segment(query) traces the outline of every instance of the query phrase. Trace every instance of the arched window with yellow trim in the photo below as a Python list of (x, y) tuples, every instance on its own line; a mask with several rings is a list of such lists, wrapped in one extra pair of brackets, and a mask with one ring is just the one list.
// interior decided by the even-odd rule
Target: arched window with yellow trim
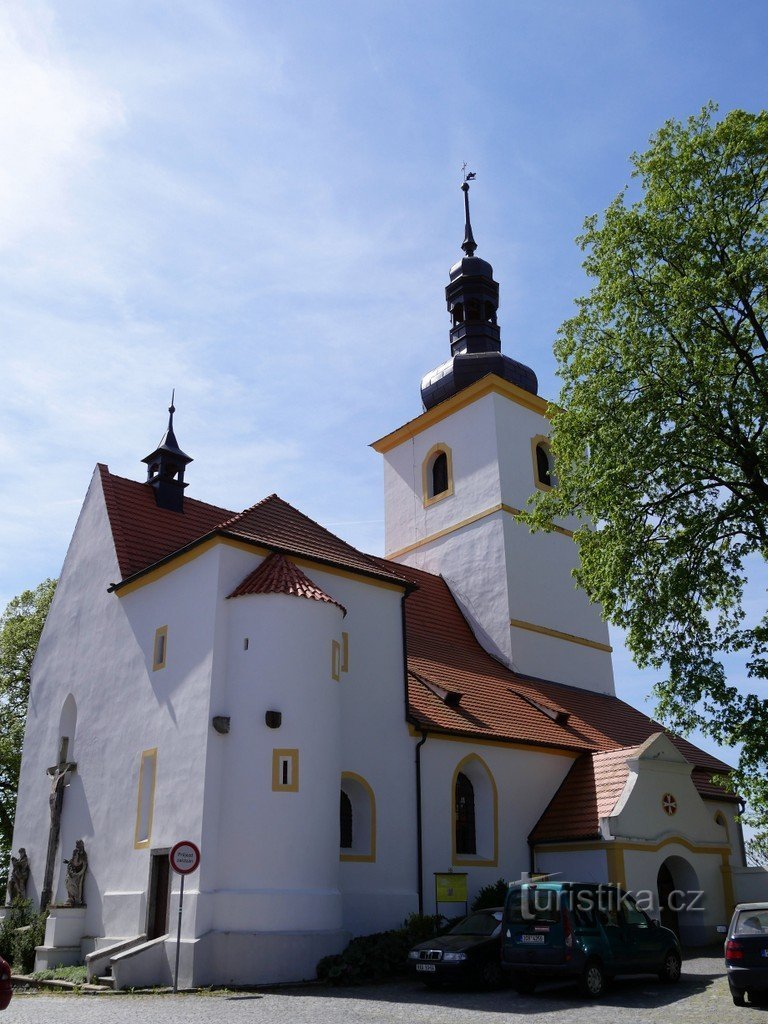
[(425, 507), (453, 494), (452, 450), (446, 444), (437, 444), (430, 449), (425, 458), (422, 467), (422, 475), (423, 497)]
[(452, 864), (459, 865), (495, 866), (498, 862), (498, 794), (494, 778), (484, 759), (476, 754), (470, 754), (459, 762), (453, 774), (451, 795), (452, 815)]

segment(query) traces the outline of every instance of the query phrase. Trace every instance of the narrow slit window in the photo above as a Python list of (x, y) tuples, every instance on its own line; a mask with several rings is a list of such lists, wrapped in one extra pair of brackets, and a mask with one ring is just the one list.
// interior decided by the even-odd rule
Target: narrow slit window
[(164, 626), (157, 629), (155, 635), (153, 649), (153, 670), (163, 669), (166, 665), (167, 649), (167, 639), (168, 627)]
[(336, 681), (340, 681), (340, 675), (342, 670), (341, 665), (341, 644), (337, 641), (333, 639), (332, 644), (331, 673), (332, 679)]
[(272, 787), (274, 791), (285, 791), (294, 792), (298, 791), (298, 750), (276, 749), (273, 753), (272, 778)]
[(475, 803), (474, 787), (468, 777), (460, 771), (456, 779), (455, 800), (455, 846), (457, 854), (476, 854)]
[(156, 777), (157, 755), (157, 748), (142, 751), (140, 763), (134, 848), (143, 848), (149, 845), (151, 837)]
[(349, 636), (348, 632), (342, 632), (341, 655), (341, 662), (340, 669), (343, 674), (349, 671)]

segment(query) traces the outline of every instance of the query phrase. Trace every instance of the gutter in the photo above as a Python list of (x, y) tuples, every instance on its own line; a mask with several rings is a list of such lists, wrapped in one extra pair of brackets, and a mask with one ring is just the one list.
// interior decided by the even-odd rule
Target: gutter
[(417, 819), (417, 859), (418, 881), (418, 913), (423, 916), (424, 908), (423, 863), (422, 816), (422, 801), (421, 796), (422, 792), (421, 779), (421, 749), (428, 737), (427, 731), (422, 729), (422, 737), (415, 749), (416, 773)]

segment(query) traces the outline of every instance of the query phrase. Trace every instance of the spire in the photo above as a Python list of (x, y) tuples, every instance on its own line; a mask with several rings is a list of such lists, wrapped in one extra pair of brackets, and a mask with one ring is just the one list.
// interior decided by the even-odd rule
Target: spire
[(464, 194), (465, 218), (465, 233), (464, 240), (461, 247), (467, 257), (473, 257), (477, 247), (472, 231), (469, 207), (469, 181), (474, 180), (476, 176), (475, 172), (466, 173), (466, 162), (462, 169), (464, 173), (464, 178), (461, 187)]
[(147, 483), (154, 489), (156, 502), (159, 507), (178, 512), (183, 512), (184, 489), (188, 486), (184, 481), (185, 466), (193, 460), (180, 449), (173, 427), (173, 416), (175, 412), (175, 389), (173, 389), (171, 403), (168, 409), (169, 415), (168, 427), (157, 447), (153, 452), (142, 460), (148, 467)]
[(465, 163), (462, 169), (465, 216), (465, 236), (461, 247), (465, 255), (450, 269), (450, 282), (445, 290), (447, 306), (451, 317), (450, 339), (451, 358), (423, 378), (421, 388), (422, 401), (427, 410), (488, 374), (494, 374), (534, 394), (538, 393), (536, 375), (530, 368), (502, 354), (497, 314), (499, 302), (499, 287), (493, 276), (493, 268), (487, 261), (474, 255), (477, 247), (472, 230), (469, 207), (469, 182), (476, 178), (475, 172), (467, 172)]

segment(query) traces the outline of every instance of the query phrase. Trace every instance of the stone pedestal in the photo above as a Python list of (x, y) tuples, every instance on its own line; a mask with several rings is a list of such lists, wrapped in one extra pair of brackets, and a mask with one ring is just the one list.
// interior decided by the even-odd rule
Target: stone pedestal
[(83, 959), (81, 941), (85, 933), (85, 907), (75, 907), (53, 906), (46, 922), (44, 945), (36, 947), (35, 971), (45, 970), (60, 966), (66, 966), (81, 963)]

